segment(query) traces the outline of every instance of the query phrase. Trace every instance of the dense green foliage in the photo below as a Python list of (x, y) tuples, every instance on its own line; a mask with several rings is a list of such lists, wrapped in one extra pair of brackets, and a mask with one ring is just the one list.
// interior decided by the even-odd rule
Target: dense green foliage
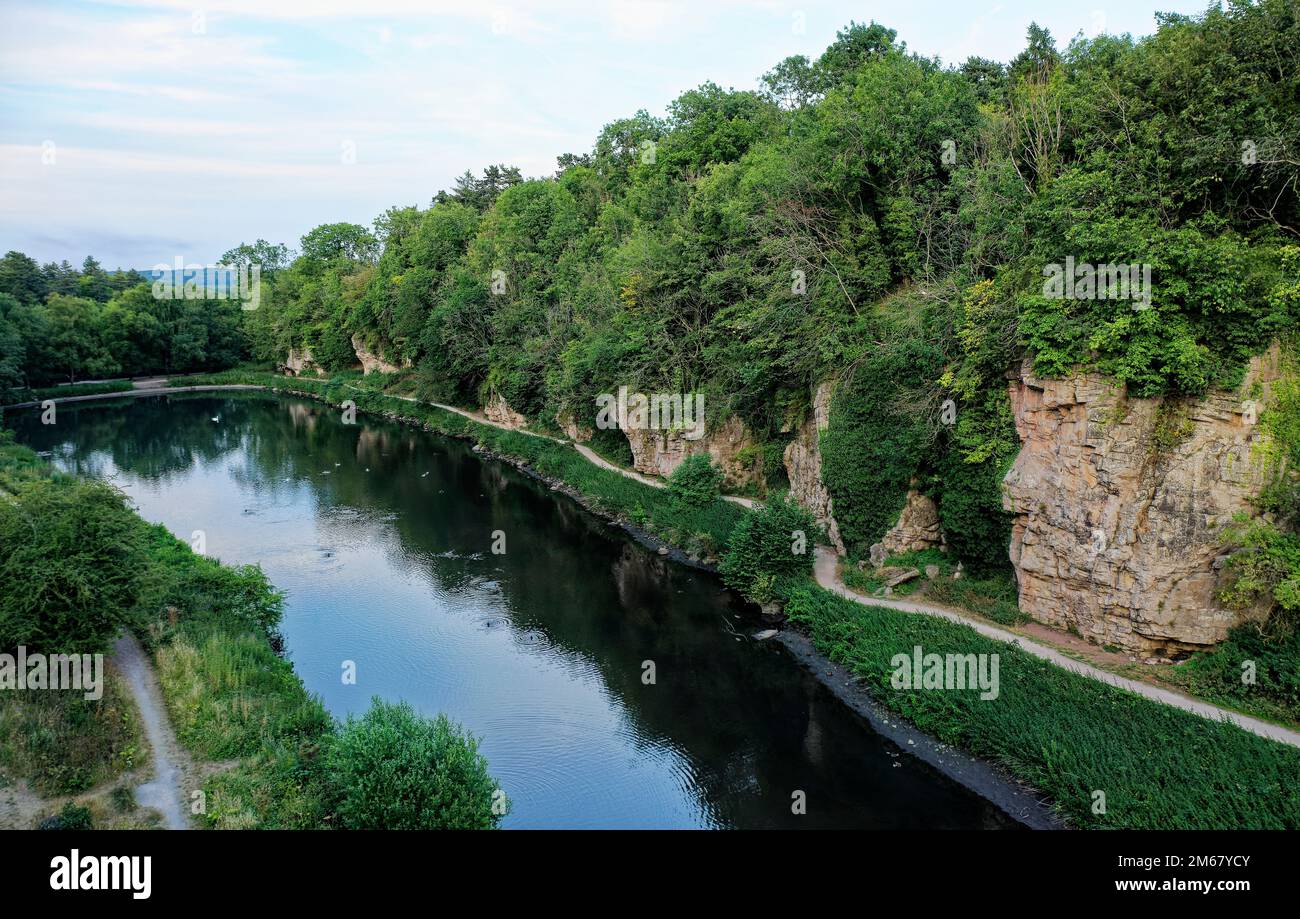
[(338, 813), (342, 829), (495, 829), (506, 812), (505, 800), (488, 772), (486, 760), (477, 752), (477, 740), (441, 714), (434, 719), (423, 718), (405, 703), (389, 704), (375, 697), (369, 710), (360, 718), (348, 717), (329, 753), (329, 768), (342, 793)]
[[(760, 92), (706, 84), (682, 94), (661, 118), (643, 111), (605, 126), (588, 153), (561, 155), (554, 176), (528, 179), (506, 164), (463, 175), (426, 207), (392, 207), (367, 227), (334, 222), (306, 232), (296, 253), (261, 240), (233, 248), (222, 262), (263, 267), (261, 307), (240, 315), (248, 355), (268, 365), (304, 348), (328, 372), (356, 365), (353, 341), (410, 370), (421, 397), (478, 406), (495, 394), (542, 426), (561, 412), (590, 427), (595, 395), (618, 391), (704, 393), (712, 424), (733, 414), (744, 422), (764, 467), (759, 487), (780, 487), (779, 451), (821, 380), (840, 379), (826, 441), (826, 476), (850, 551), (861, 554), (892, 522), (910, 486), (937, 500), (950, 547), (975, 569), (1004, 570), (1009, 517), (1002, 512), (998, 483), (1016, 451), (1004, 378), (1027, 355), (1043, 375), (1096, 367), (1128, 384), (1132, 395), (1191, 394), (1238, 381), (1245, 359), (1300, 321), (1296, 137), (1300, 137), (1300, 21), (1291, 0), (1234, 0), (1199, 17), (1163, 15), (1153, 36), (1077, 38), (1061, 50), (1045, 30), (1031, 26), (1025, 51), (1007, 65), (979, 58), (949, 67), (912, 53), (881, 24), (849, 24), (820, 58), (789, 57), (762, 78)], [(177, 315), (160, 316), (144, 288), (128, 288), (90, 263), (79, 275), (11, 253), (1, 266), (0, 389), (37, 385), (36, 375), (226, 366), (232, 354), (221, 309), (195, 306), (210, 327), (195, 331), (188, 300)], [(1152, 280), (1148, 298), (1054, 297), (1043, 281), (1068, 258), (1078, 264), (1147, 267)], [(602, 453), (624, 453), (622, 443), (602, 442)]]
[(139, 522), (116, 489), (106, 483), (60, 478), (30, 480), (19, 487), (14, 495), (0, 499), (0, 582), (6, 586), (0, 594), (0, 648), (10, 650), (20, 645), (44, 653), (90, 653), (104, 651), (121, 629), (139, 623), (136, 607), (145, 563)]
[[(985, 638), (964, 625), (884, 607), (864, 607), (803, 581), (791, 586), (786, 608), (792, 619), (808, 628), (818, 649), (853, 668), (866, 687), (889, 707), (937, 738), (1003, 764), (1011, 773), (1046, 793), (1074, 825), (1087, 828), (1300, 828), (1300, 752), (1224, 723), (1214, 722), (1070, 672), (1029, 655), (1015, 646)], [(891, 657), (919, 645), (929, 654), (999, 654), (999, 695), (996, 702), (980, 700), (978, 690), (965, 692), (894, 689)], [(1106, 792), (1106, 813), (1093, 813), (1094, 791)]]
[(28, 399), (31, 389), (87, 378), (186, 372), (229, 367), (245, 357), (247, 345), (240, 300), (159, 297), (140, 274), (133, 271), (108, 274), (89, 256), (80, 273), (66, 264), (40, 266), (22, 253), (10, 251), (0, 261), (0, 404)]
[[(267, 309), (254, 315), (253, 346), (261, 360), (283, 359), (286, 348), (309, 346), (327, 368), (352, 361), (341, 341), (352, 334), (391, 361), (410, 360), (425, 396), (479, 406), (492, 393), (543, 424), (562, 411), (588, 423), (594, 397), (626, 384), (634, 391), (703, 392), (716, 418), (737, 414), (768, 458), (821, 379), (840, 378), (825, 445), (826, 479), (850, 550), (861, 553), (889, 527), (912, 483), (938, 501), (950, 546), (973, 568), (1004, 570), (1009, 521), (997, 485), (1016, 451), (1003, 375), (1029, 353), (1043, 374), (1095, 366), (1128, 383), (1133, 394), (1192, 393), (1236, 381), (1246, 358), (1300, 319), (1296, 299), (1278, 296), (1297, 272), (1284, 258), (1298, 222), (1293, 142), (1300, 134), (1294, 5), (1264, 0), (1194, 17), (1166, 16), (1154, 37), (1081, 37), (1060, 51), (1045, 30), (1031, 29), (1027, 50), (1008, 66), (976, 58), (954, 68), (909, 53), (888, 28), (851, 24), (819, 59), (789, 58), (764, 77), (761, 93), (705, 85), (686, 93), (660, 119), (642, 111), (605, 127), (590, 153), (561, 156), (555, 177), (526, 180), (504, 166), (464, 177), (427, 209), (393, 208), (376, 222), (377, 258), (360, 245), (349, 259), (304, 254), (278, 278)], [(1044, 296), (1044, 270), (1069, 257), (1082, 264), (1148, 264), (1153, 276), (1149, 310), (1118, 299), (1061, 299)], [(943, 400), (952, 399), (956, 420), (939, 421)]]
[(685, 459), (668, 477), (667, 486), (670, 492), (681, 501), (691, 506), (702, 507), (710, 505), (720, 496), (723, 479), (723, 471), (714, 465), (707, 454), (693, 454)]
[(813, 560), (812, 547), (817, 535), (816, 525), (810, 513), (783, 493), (777, 493), (764, 504), (744, 516), (734, 529), (730, 545), (720, 568), (724, 581), (733, 588), (759, 601), (773, 600), (780, 579), (810, 574)]

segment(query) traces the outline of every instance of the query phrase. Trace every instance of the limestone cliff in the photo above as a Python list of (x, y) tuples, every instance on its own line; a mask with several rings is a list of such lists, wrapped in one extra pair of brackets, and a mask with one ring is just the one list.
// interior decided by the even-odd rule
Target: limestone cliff
[(579, 423), (574, 412), (566, 410), (562, 410), (556, 413), (555, 420), (557, 425), (569, 439), (577, 443), (584, 443), (592, 439), (595, 431), (590, 427)]
[(813, 393), (811, 414), (798, 428), (794, 440), (784, 449), (783, 460), (790, 484), (790, 495), (797, 502), (812, 512), (818, 523), (826, 530), (828, 537), (840, 555), (844, 555), (846, 551), (833, 515), (833, 501), (821, 477), (820, 435), (828, 425), (834, 381), (827, 380), (817, 386)]
[(688, 455), (706, 452), (723, 471), (727, 488), (733, 489), (757, 483), (760, 474), (756, 463), (743, 452), (756, 444), (753, 437), (739, 418), (732, 416), (720, 425), (707, 425), (704, 435), (695, 440), (688, 439), (678, 430), (647, 430), (637, 429), (625, 431), (634, 459), (634, 468), (643, 474), (668, 477)]
[(322, 374), (324, 370), (315, 362), (310, 348), (290, 349), (283, 367), (285, 373), (291, 376), (299, 376), (305, 373)]
[(493, 393), (484, 408), (484, 415), (489, 421), (513, 430), (526, 427), (528, 423), (526, 417), (510, 408), (503, 396), (497, 393)]
[(1121, 386), (1092, 373), (1063, 380), (1038, 380), (1027, 362), (1009, 388), (1022, 449), (1004, 481), (1004, 506), (1015, 514), (1010, 554), (1017, 571), (1021, 609), (1034, 620), (1151, 657), (1170, 658), (1219, 642), (1244, 614), (1222, 608), (1216, 601), (1223, 530), (1235, 513), (1248, 510), (1267, 473), (1253, 446), (1262, 435), (1253, 423), (1253, 408), (1263, 407), (1281, 370), (1277, 348), (1252, 360), (1243, 386), (1236, 393), (1218, 392), (1190, 404), (1160, 399), (1127, 399)]
[(942, 532), (938, 506), (933, 499), (920, 493), (914, 488), (908, 491), (906, 503), (896, 524), (882, 537), (881, 542), (886, 552), (892, 555), (935, 548), (944, 548), (945, 542)]
[[(359, 336), (355, 334), (351, 336), (351, 343), (357, 358), (363, 369), (364, 374), (368, 375), (375, 372), (389, 373), (396, 372), (401, 368), (397, 365), (387, 362), (377, 354), (367, 349)], [(410, 366), (409, 360), (403, 366)]]

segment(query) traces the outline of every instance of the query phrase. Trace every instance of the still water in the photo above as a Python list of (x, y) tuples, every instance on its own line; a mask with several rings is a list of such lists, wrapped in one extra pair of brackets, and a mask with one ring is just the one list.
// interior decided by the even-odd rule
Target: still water
[[(464, 443), (371, 417), (344, 426), (339, 412), (316, 403), (256, 392), (168, 396), (60, 405), (57, 425), (43, 426), (36, 411), (7, 418), (22, 440), (65, 470), (111, 479), (133, 499), (142, 514), (188, 541), (196, 529), (205, 532), (208, 553), (230, 563), (258, 563), (288, 598), (283, 626), (287, 652), (309, 689), (338, 717), (365, 710), (372, 696), (406, 700), (425, 713), (445, 712), (482, 738), (482, 750), (512, 802), (509, 827), (963, 828), (1004, 826), (1008, 821), (991, 805), (898, 750), (821, 687), (778, 644), (750, 639), (758, 625), (716, 577), (670, 564), (570, 501), (505, 464), (477, 456)], [(790, 813), (795, 790), (806, 792), (807, 815)], [(356, 662), (356, 685), (343, 684), (344, 661)], [(493, 531), (505, 533), (506, 554), (492, 554)], [(654, 663), (654, 685), (642, 682), (645, 662)]]

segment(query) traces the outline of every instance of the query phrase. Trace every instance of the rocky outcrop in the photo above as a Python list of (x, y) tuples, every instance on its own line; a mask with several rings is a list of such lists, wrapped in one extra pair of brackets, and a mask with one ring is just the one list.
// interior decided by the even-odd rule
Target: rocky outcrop
[(881, 543), (886, 552), (892, 555), (912, 551), (920, 551), (932, 548), (945, 548), (945, 543), (942, 533), (938, 505), (930, 498), (913, 489), (908, 491), (906, 503), (897, 523), (882, 538)]
[(527, 421), (526, 417), (510, 408), (503, 396), (494, 392), (484, 408), (484, 415), (489, 421), (512, 430), (521, 429), (527, 426)]
[(1097, 643), (1114, 645), (1155, 658), (1174, 658), (1219, 642), (1246, 614), (1222, 608), (1216, 600), (1223, 529), (1235, 513), (1246, 511), (1268, 475), (1253, 445), (1261, 437), (1253, 419), (1281, 372), (1277, 348), (1253, 360), (1238, 393), (1215, 393), (1195, 403), (1126, 398), (1122, 387), (1092, 373), (1064, 380), (1038, 380), (1027, 363), (1009, 387), (1022, 450), (1004, 481), (1004, 506), (1015, 514), (1010, 554), (1017, 571), (1021, 610), (1039, 622), (1074, 631)]
[[(351, 338), (351, 343), (357, 358), (363, 369), (364, 374), (368, 375), (375, 372), (390, 373), (396, 372), (401, 369), (399, 366), (385, 361), (377, 354), (366, 348), (359, 335), (353, 334)], [(409, 361), (404, 365), (409, 367)]]
[(299, 376), (306, 372), (319, 375), (324, 372), (322, 367), (314, 361), (310, 347), (302, 349), (290, 349), (286, 360), (282, 367), (285, 373), (291, 376)]
[(758, 483), (760, 475), (755, 462), (744, 454), (747, 449), (755, 446), (755, 441), (739, 417), (732, 416), (720, 425), (709, 427), (699, 439), (691, 440), (686, 438), (683, 431), (674, 430), (632, 429), (625, 431), (634, 459), (633, 465), (635, 470), (644, 474), (668, 477), (688, 455), (707, 453), (711, 459), (724, 472), (725, 484), (730, 490)]
[(826, 531), (838, 554), (847, 554), (833, 514), (832, 499), (821, 478), (820, 435), (828, 426), (831, 400), (835, 381), (825, 381), (814, 389), (811, 414), (798, 429), (795, 437), (784, 451), (783, 460), (790, 484), (790, 494), (793, 499), (813, 513), (817, 521)]
[(584, 443), (592, 439), (594, 432), (592, 428), (579, 424), (574, 414), (570, 411), (564, 410), (557, 412), (555, 419), (557, 424), (569, 439), (577, 443)]

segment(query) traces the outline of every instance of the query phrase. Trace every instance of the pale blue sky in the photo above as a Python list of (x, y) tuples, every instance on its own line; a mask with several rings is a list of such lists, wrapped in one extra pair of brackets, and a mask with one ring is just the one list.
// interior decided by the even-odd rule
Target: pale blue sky
[(916, 0), (908, 3), (840, 2), (836, 0), (557, 0), (553, 2), (422, 0), (109, 0), (85, 2), (4, 1), (0, 8), (0, 251), (16, 248), (44, 261), (97, 255), (107, 267), (147, 267), (175, 259), (210, 263), (236, 243), (261, 238), (291, 244), (316, 224), (344, 220), (367, 224), (389, 204), (425, 204), (457, 174), (495, 162), (515, 163), (528, 175), (550, 174), (560, 152), (587, 152), (602, 125), (643, 108), (659, 115), (676, 95), (705, 81), (754, 89), (760, 75), (789, 54), (818, 55), (849, 20), (887, 24), (915, 51), (959, 63), (972, 53), (1007, 61), (1021, 49), (1031, 19), (1049, 28), (1062, 46), (1077, 32), (1151, 33), (1155, 10), (1200, 13), (1208, 0), (1098, 2), (1094, 0)]

